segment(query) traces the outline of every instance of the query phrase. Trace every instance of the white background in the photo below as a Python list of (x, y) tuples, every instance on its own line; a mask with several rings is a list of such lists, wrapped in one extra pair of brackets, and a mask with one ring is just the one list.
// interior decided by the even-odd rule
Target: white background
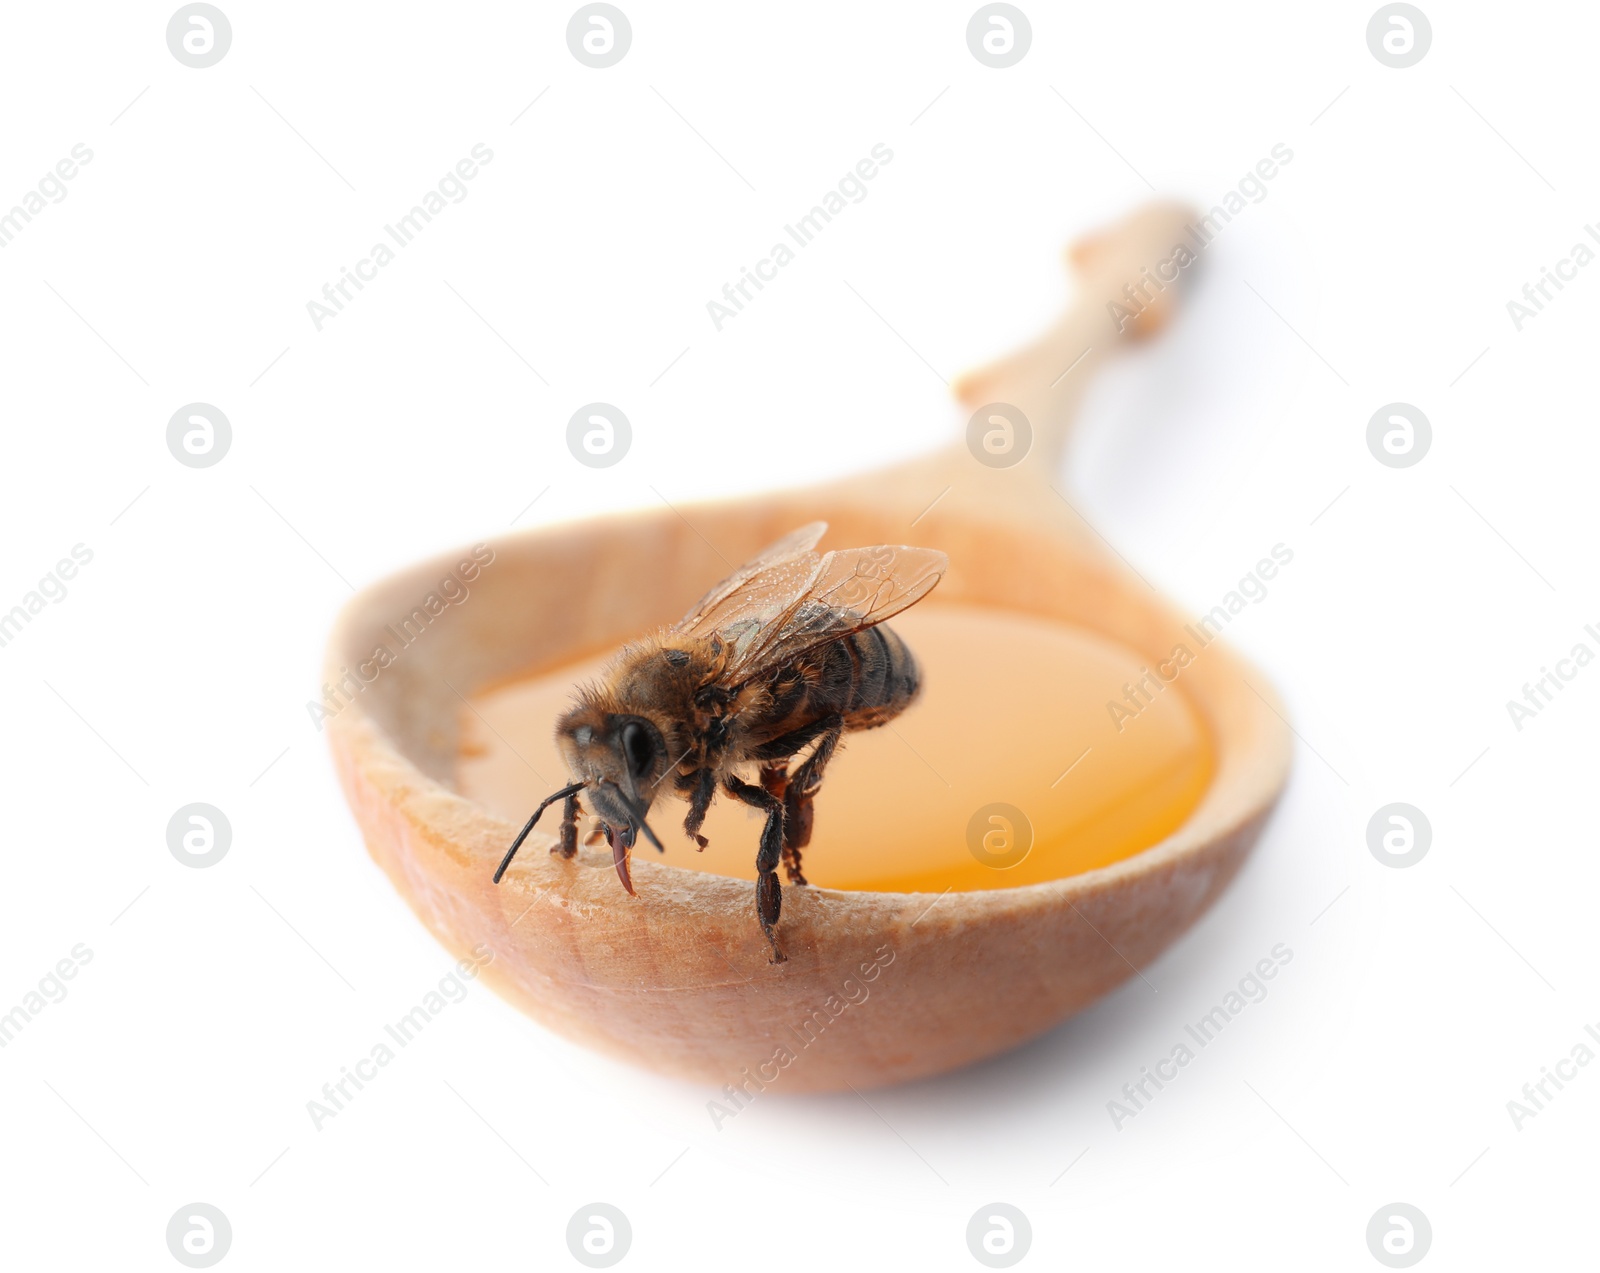
[[(94, 560), (0, 655), (8, 881), (0, 915), (0, 1012), (19, 1002), (77, 942), (94, 958), (0, 1054), (0, 1205), (8, 1267), (168, 1269), (167, 1218), (196, 1199), (222, 1208), (234, 1227), (226, 1268), (568, 1268), (567, 1218), (596, 1199), (628, 1213), (634, 1267), (971, 1266), (965, 1224), (980, 1205), (1006, 1200), (1032, 1219), (1031, 1268), (1377, 1268), (1363, 1235), (1375, 1209), (1408, 1201), (1432, 1221), (1431, 1268), (1542, 1267), (1590, 1251), (1599, 1065), (1517, 1130), (1505, 1106), (1600, 1021), (1594, 941), (1594, 666), (1519, 733), (1504, 705), (1600, 622), (1593, 562), (1595, 264), (1518, 333), (1505, 305), (1600, 220), (1592, 131), (1600, 15), (1590, 6), (1428, 6), (1434, 45), (1417, 67), (1389, 70), (1367, 51), (1368, 5), (1031, 5), (1032, 50), (1009, 71), (980, 66), (964, 43), (972, 4), (631, 5), (633, 48), (615, 68), (588, 70), (566, 48), (567, 6), (225, 4), (234, 44), (218, 66), (193, 71), (167, 52), (163, 5), (12, 6), (0, 55), (0, 206), (10, 206), (81, 141), (95, 158), (0, 254), (2, 610), (82, 542)], [(1295, 159), (1218, 239), (1179, 323), (1095, 384), (1067, 477), (1090, 518), (1149, 578), (1198, 612), (1281, 540), (1296, 559), (1228, 633), (1280, 686), (1302, 740), (1290, 788), (1253, 859), (1217, 908), (1138, 979), (1033, 1046), (966, 1072), (861, 1098), (769, 1095), (715, 1131), (704, 1090), (600, 1059), (545, 1032), (477, 986), (320, 1132), (305, 1105), (433, 986), (451, 963), (365, 854), (307, 710), (331, 618), (356, 587), (429, 553), (521, 527), (861, 471), (949, 440), (963, 423), (942, 381), (1041, 329), (1066, 301), (1060, 246), (1158, 193), (1212, 205), (1280, 141)], [(880, 141), (895, 159), (826, 233), (720, 333), (704, 306)], [(1278, 942), (1294, 961), (1156, 1101), (1117, 1131), (1105, 1105)], [(495, 159), (405, 252), (319, 333), (305, 306), (480, 141)], [(616, 469), (584, 470), (564, 449), (566, 418), (597, 398), (629, 414), (635, 446)], [(225, 861), (192, 871), (166, 850), (167, 818), (192, 800), (222, 807), (235, 836)], [(1366, 820), (1391, 800), (1419, 805), (1435, 834), (1425, 861), (1394, 871), (1367, 852)], [(1426, 412), (1435, 440), (1415, 468), (1386, 469), (1365, 448), (1367, 418), (1396, 399)], [(216, 468), (183, 468), (165, 448), (167, 418), (195, 400), (222, 408), (235, 440)]]

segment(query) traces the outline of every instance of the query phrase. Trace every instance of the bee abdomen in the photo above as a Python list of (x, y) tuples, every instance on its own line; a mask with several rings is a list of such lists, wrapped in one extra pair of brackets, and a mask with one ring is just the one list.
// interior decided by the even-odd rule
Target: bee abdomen
[(789, 671), (775, 678), (768, 691), (770, 697), (760, 714), (744, 720), (753, 759), (766, 760), (790, 756), (816, 738), (830, 718), (841, 718), (846, 730), (868, 729), (888, 723), (911, 703), (920, 689), (920, 673), (908, 646), (891, 630), (881, 625), (846, 635), (806, 653)]
[(910, 649), (892, 629), (880, 624), (854, 633), (838, 642), (852, 663), (853, 681), (842, 713), (847, 729), (872, 728), (893, 719), (911, 703), (920, 688), (920, 673)]

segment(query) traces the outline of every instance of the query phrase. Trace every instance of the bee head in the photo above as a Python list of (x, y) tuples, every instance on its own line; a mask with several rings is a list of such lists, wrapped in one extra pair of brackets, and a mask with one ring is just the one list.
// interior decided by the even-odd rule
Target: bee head
[(570, 773), (588, 784), (587, 800), (607, 823), (621, 827), (640, 821), (650, 807), (668, 767), (667, 748), (660, 728), (646, 716), (609, 710), (582, 702), (563, 715), (557, 726), (557, 742)]

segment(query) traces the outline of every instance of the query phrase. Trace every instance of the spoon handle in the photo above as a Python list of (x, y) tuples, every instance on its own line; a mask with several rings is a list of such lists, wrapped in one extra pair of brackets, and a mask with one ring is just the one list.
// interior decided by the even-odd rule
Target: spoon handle
[(1081, 397), (1097, 367), (1125, 344), (1154, 335), (1170, 320), (1189, 274), (1173, 260), (1178, 244), (1194, 256), (1187, 226), (1194, 212), (1180, 204), (1149, 204), (1110, 227), (1077, 240), (1064, 254), (1076, 284), (1074, 301), (1059, 321), (1029, 346), (958, 378), (953, 387), (954, 397), (970, 411), (997, 401), (1020, 408), (1032, 427), (1032, 446), (1024, 462), (1050, 475), (1057, 473)]
[[(1078, 240), (1064, 253), (1076, 283), (1074, 299), (1060, 320), (1030, 345), (957, 379), (953, 396), (975, 418), (960, 440), (932, 454), (856, 481), (877, 501), (894, 500), (916, 517), (937, 497), (936, 511), (960, 511), (993, 520), (1036, 519), (1046, 507), (1059, 512), (1062, 459), (1083, 395), (1096, 369), (1115, 352), (1160, 330), (1172, 316), (1197, 256), (1192, 209), (1173, 203), (1153, 203), (1134, 212), (1113, 225)], [(1003, 448), (1009, 443), (1023, 454), (1009, 463)], [(1087, 530), (1063, 528), (1061, 536), (1079, 539)], [(1027, 424), (1020, 424), (1000, 407), (1016, 409)], [(980, 409), (993, 404), (997, 411), (980, 416)]]

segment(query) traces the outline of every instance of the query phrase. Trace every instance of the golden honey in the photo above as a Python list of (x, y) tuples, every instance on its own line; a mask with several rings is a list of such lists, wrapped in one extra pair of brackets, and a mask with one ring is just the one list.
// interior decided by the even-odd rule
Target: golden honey
[[(1127, 858), (1161, 841), (1186, 819), (1203, 795), (1215, 767), (1211, 741), (1178, 678), (1132, 716), (1125, 688), (1143, 678), (1147, 659), (1095, 633), (1049, 620), (993, 609), (941, 604), (930, 599), (893, 619), (923, 669), (919, 700), (886, 728), (845, 735), (816, 798), (814, 837), (802, 856), (809, 883), (835, 889), (910, 892), (1004, 888), (1073, 875)], [(458, 790), (519, 825), (546, 794), (569, 781), (554, 744), (554, 726), (577, 682), (597, 675), (613, 650), (484, 692), (462, 714)], [(634, 851), (677, 866), (752, 880), (760, 823), (756, 813), (720, 794), (704, 827), (710, 846), (700, 853), (681, 830), (687, 804), (664, 791), (649, 818), (668, 850), (663, 858), (642, 840)], [(553, 808), (523, 851), (545, 851), (556, 836)], [(583, 851), (610, 861), (604, 845)]]

